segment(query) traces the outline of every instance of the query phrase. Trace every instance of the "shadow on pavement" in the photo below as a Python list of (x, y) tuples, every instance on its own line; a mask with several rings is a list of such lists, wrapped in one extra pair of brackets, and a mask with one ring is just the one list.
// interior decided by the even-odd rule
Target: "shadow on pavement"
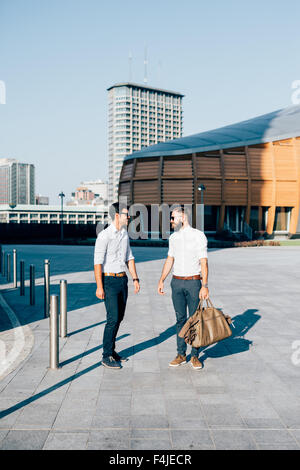
[[(252, 342), (243, 337), (262, 316), (256, 314), (257, 309), (248, 309), (243, 314), (235, 316), (233, 319), (235, 326), (233, 330), (233, 335), (229, 338), (218, 343), (204, 350), (204, 355), (200, 357), (203, 361), (208, 357), (222, 357), (247, 351)], [(101, 365), (101, 361), (85, 369), (30, 397), (5, 410), (0, 412), (0, 419), (14, 412), (63, 386), (95, 369)], [(150, 348), (163, 342), (172, 336), (176, 334), (176, 325), (173, 325), (154, 338), (147, 340), (125, 349), (119, 352), (119, 354), (128, 357), (132, 356), (146, 349)], [(63, 366), (88, 355), (98, 350), (102, 349), (103, 345), (98, 345), (100, 346), (90, 349), (59, 364)], [(125, 337), (129, 336), (129, 332), (116, 338), (116, 342)]]
[[(35, 305), (31, 306), (29, 303), (29, 288), (26, 287), (25, 296), (20, 296), (19, 289), (5, 289), (5, 299), (9, 305), (16, 313), (20, 324), (23, 325), (32, 323), (44, 319), (44, 287), (38, 284), (35, 288)], [(104, 302), (95, 296), (96, 288), (95, 283), (69, 283), (67, 289), (67, 308), (68, 314), (75, 310), (86, 308)], [(0, 332), (8, 330), (13, 328), (12, 324), (3, 311), (3, 313), (0, 318)], [(59, 284), (52, 284), (50, 287), (50, 295), (59, 295)]]
[(103, 322), (99, 322), (88, 326), (72, 332), (68, 333), (68, 337), (72, 336), (88, 329), (93, 328), (102, 324), (106, 323), (106, 321), (101, 321)]
[(172, 336), (176, 334), (176, 325), (173, 325), (155, 337), (137, 344), (129, 348), (127, 348), (119, 352), (120, 355), (124, 357), (128, 357), (133, 356), (138, 353), (146, 349), (148, 349), (163, 342), (168, 339)]
[[(32, 403), (54, 391), (80, 377), (84, 375), (101, 366), (101, 361), (98, 362), (75, 374), (40, 392), (14, 405), (7, 409), (0, 412), (0, 419), (1, 419), (14, 412)], [(83, 357), (87, 355), (103, 348), (102, 344), (97, 347), (93, 348), (63, 362), (59, 364), (60, 367)], [(125, 334), (116, 338), (116, 342), (123, 338), (129, 336), (129, 334)]]
[[(35, 273), (36, 279), (44, 277), (44, 259), (50, 260), (50, 276), (65, 275), (71, 273), (94, 271), (94, 246), (70, 246), (48, 245), (3, 245), (2, 248), (5, 253), (10, 253), (12, 259), (12, 252), (15, 247), (17, 251), (17, 268), (19, 272), (20, 260), (25, 260), (25, 280), (29, 280), (30, 276), (29, 271), (29, 264), (35, 265)], [(132, 247), (132, 251), (135, 258), (136, 263), (163, 259), (167, 257), (168, 247)], [(0, 275), (1, 283), (6, 283), (6, 278)], [(18, 274), (18, 282), (19, 280), (19, 273)]]
[(261, 315), (255, 314), (259, 311), (256, 309), (248, 309), (242, 314), (236, 316), (232, 318), (235, 328), (232, 327), (232, 335), (228, 338), (217, 343), (203, 350), (203, 355), (201, 355), (201, 361), (203, 362), (209, 357), (214, 358), (227, 356), (243, 352), (248, 351), (251, 345), (252, 345), (252, 341), (245, 339), (244, 336), (254, 325), (261, 317)]
[(66, 379), (61, 381), (54, 385), (28, 398), (5, 410), (0, 412), (0, 419), (1, 419), (18, 410), (32, 403), (48, 394), (69, 383), (75, 379), (80, 377), (95, 369), (101, 365), (101, 361), (87, 368), (82, 371), (77, 373)]

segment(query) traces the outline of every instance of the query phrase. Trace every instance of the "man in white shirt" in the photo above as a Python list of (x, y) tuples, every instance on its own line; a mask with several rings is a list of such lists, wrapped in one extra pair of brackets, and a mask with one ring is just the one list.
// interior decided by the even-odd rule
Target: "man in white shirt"
[[(194, 315), (199, 303), (199, 299), (206, 299), (209, 297), (208, 282), (207, 238), (202, 231), (192, 228), (189, 223), (189, 214), (185, 211), (183, 206), (178, 206), (172, 211), (171, 220), (172, 227), (176, 231), (169, 237), (169, 247), (168, 256), (164, 264), (160, 280), (158, 286), (158, 293), (164, 296), (164, 281), (174, 266), (173, 277), (171, 282), (172, 294), (172, 299), (176, 315), (177, 345), (177, 355), (175, 359), (169, 363), (169, 366), (176, 367), (186, 363), (186, 352), (187, 346), (183, 338), (177, 336), (187, 320), (187, 306), (190, 316)], [(192, 348), (191, 353), (191, 365), (193, 369), (198, 370), (204, 367), (198, 358), (200, 348)]]
[(118, 203), (115, 203), (110, 206), (109, 212), (113, 221), (112, 224), (98, 234), (95, 245), (94, 256), (94, 267), (95, 279), (97, 284), (96, 297), (104, 301), (107, 314), (107, 321), (104, 332), (103, 339), (103, 355), (102, 364), (106, 367), (114, 369), (121, 369), (121, 362), (128, 360), (118, 355), (115, 350), (115, 340), (120, 324), (124, 317), (128, 293), (128, 279), (125, 271), (126, 265), (134, 281), (134, 292), (138, 293), (140, 289), (139, 281), (136, 270), (134, 258), (130, 247), (128, 234), (126, 229), (129, 217), (127, 207)]

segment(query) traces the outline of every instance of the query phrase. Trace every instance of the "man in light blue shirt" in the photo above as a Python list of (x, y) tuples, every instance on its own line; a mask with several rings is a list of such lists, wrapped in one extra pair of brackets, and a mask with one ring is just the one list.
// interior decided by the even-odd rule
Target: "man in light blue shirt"
[(103, 339), (103, 357), (102, 364), (106, 367), (114, 369), (121, 369), (121, 362), (127, 360), (117, 354), (115, 350), (115, 340), (120, 324), (124, 317), (128, 293), (128, 278), (125, 270), (127, 266), (134, 283), (134, 292), (138, 294), (140, 287), (135, 265), (134, 257), (130, 248), (129, 237), (126, 229), (129, 217), (127, 207), (118, 203), (114, 203), (110, 207), (109, 213), (113, 221), (111, 225), (100, 232), (95, 243), (94, 258), (94, 266), (95, 278), (97, 285), (96, 295), (98, 299), (104, 300), (107, 314), (107, 321), (104, 332)]

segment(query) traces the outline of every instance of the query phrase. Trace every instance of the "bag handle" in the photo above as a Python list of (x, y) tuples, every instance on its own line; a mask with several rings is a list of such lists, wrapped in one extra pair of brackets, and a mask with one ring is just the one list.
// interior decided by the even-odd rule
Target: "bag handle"
[(214, 307), (210, 298), (208, 298), (204, 300), (202, 299), (200, 299), (197, 309), (197, 310), (200, 309), (200, 310), (204, 308), (204, 302), (205, 300), (208, 308), (209, 306), (213, 308), (214, 308)]

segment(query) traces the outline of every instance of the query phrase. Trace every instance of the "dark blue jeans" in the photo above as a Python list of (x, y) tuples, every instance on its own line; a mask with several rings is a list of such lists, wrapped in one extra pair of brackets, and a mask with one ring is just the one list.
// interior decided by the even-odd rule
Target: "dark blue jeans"
[[(178, 335), (187, 320), (187, 306), (188, 308), (189, 317), (195, 313), (199, 303), (199, 292), (201, 288), (201, 280), (183, 280), (172, 278), (171, 282), (172, 294), (172, 299), (176, 315), (177, 347), (178, 354), (182, 355), (186, 355), (187, 345), (182, 337), (181, 339)], [(200, 348), (192, 348), (191, 352), (191, 356), (194, 356), (198, 357)]]
[(107, 322), (104, 330), (103, 341), (103, 358), (111, 356), (115, 350), (115, 340), (120, 324), (124, 317), (128, 293), (128, 280), (127, 276), (120, 277), (108, 276), (103, 276), (103, 284), (105, 295), (105, 299), (104, 299), (107, 315)]

